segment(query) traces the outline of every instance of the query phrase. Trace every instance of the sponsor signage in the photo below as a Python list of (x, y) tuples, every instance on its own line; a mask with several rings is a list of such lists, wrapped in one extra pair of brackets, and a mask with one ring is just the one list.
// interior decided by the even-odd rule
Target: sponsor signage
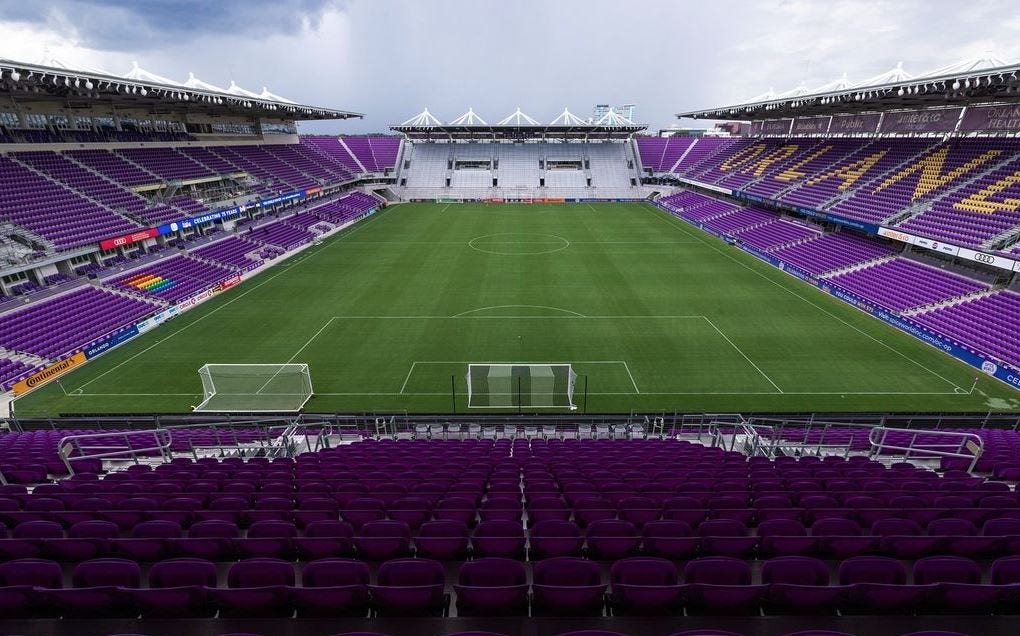
[(968, 107), (962, 119), (960, 126), (960, 131), (971, 132), (1013, 132), (1020, 131), (1020, 105), (1014, 104), (1010, 105), (974, 107)]
[(145, 230), (140, 231), (130, 234), (110, 239), (107, 239), (100, 242), (100, 249), (107, 250), (122, 246), (131, 244), (155, 237), (160, 234), (157, 228), (150, 228)]
[(942, 132), (951, 132), (955, 130), (963, 108), (946, 108), (944, 109), (906, 111), (886, 113), (881, 125), (881, 132), (889, 133)]
[(774, 120), (769, 120), (762, 122), (761, 134), (769, 135), (785, 135), (789, 134), (793, 123), (793, 119), (788, 118), (784, 119)]
[(762, 125), (762, 121), (752, 121), (750, 127), (749, 136), (757, 136), (761, 134)]
[(177, 304), (178, 311), (184, 311), (211, 297), (213, 293), (212, 290), (206, 290), (184, 300)]
[(87, 359), (91, 359), (124, 342), (136, 336), (140, 333), (136, 325), (132, 325), (127, 328), (103, 339), (97, 342), (85, 349), (84, 353)]
[(872, 133), (876, 132), (880, 119), (880, 115), (876, 113), (871, 114), (849, 115), (841, 115), (833, 117), (829, 129), (829, 134), (841, 134)]
[(59, 361), (14, 384), (12, 388), (15, 395), (21, 395), (31, 390), (65, 374), (86, 361), (86, 356), (84, 352), (78, 352), (73, 355)]
[(241, 276), (238, 274), (227, 278), (222, 281), (217, 285), (217, 289), (220, 291), (228, 289), (235, 286), (241, 282)]
[(305, 196), (305, 190), (295, 191), (283, 194), (267, 199), (263, 199), (258, 202), (259, 207), (266, 207), (294, 200)]
[(316, 186), (318, 187), (309, 188), (304, 191), (305, 196), (309, 196), (321, 193), (324, 189), (320, 186)]
[(827, 132), (830, 124), (831, 117), (826, 116), (824, 117), (798, 118), (794, 120), (792, 134), (822, 134)]
[(877, 234), (881, 236), (905, 243), (911, 243), (913, 239), (913, 235), (888, 228), (884, 227), (879, 227)]
[(136, 328), (139, 333), (144, 333), (175, 316), (179, 313), (178, 307), (170, 307), (136, 324)]
[(962, 258), (984, 264), (1007, 270), (1016, 271), (1017, 262), (1011, 259), (996, 255), (960, 247), (957, 254)]
[(949, 244), (924, 237), (916, 237), (914, 244), (925, 248), (952, 256), (956, 256), (959, 251), (959, 247)]
[(879, 227), (877, 234), (881, 236), (902, 242), (923, 247), (930, 250), (980, 263), (1009, 271), (1020, 271), (1020, 262), (1009, 258), (954, 245), (928, 238), (915, 235), (884, 227)]

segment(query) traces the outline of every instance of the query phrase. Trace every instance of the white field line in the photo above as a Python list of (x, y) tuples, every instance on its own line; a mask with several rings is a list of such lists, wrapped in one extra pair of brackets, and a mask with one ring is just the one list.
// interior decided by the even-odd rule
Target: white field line
[(640, 394), (641, 392), (636, 382), (626, 361), (622, 361), (623, 365), (634, 388), (636, 393)]
[(402, 385), (399, 393), (403, 394), (417, 364), (416, 360), (415, 362), (412, 362), (411, 366), (405, 379)]
[[(78, 391), (107, 375), (188, 329), (265, 285), (281, 275), (288, 273), (290, 268), (281, 268), (279, 272), (261, 281), (217, 307), (163, 338), (93, 378), (84, 383), (76, 389)], [(336, 241), (330, 242), (326, 247), (330, 247), (363, 228), (383, 215), (377, 213), (371, 218), (356, 226), (350, 231), (339, 236)], [(320, 248), (307, 256), (302, 262), (306, 262), (313, 256), (323, 251), (324, 248)]]
[[(827, 392), (784, 392), (782, 396), (961, 396), (966, 397), (968, 393), (946, 392), (899, 392), (895, 391), (875, 392), (831, 391)], [(639, 394), (645, 396), (777, 396), (775, 391), (759, 392), (731, 392), (709, 391), (675, 392), (650, 392), (646, 391)], [(423, 396), (448, 396), (449, 392), (404, 392), (315, 392), (319, 396), (404, 396), (408, 397)], [(197, 397), (202, 394), (178, 393), (90, 393), (86, 394), (68, 394), (67, 397), (82, 398), (111, 397), (163, 397), (184, 396)], [(589, 392), (589, 395), (604, 396), (634, 396), (635, 392)]]
[[(623, 366), (634, 388), (634, 392), (620, 393), (624, 395), (642, 394), (635, 381), (626, 361), (620, 360), (593, 360), (568, 362), (485, 362), (460, 360), (452, 361), (431, 361), (413, 361), (399, 393), (393, 394), (382, 393), (378, 395), (447, 395), (443, 393), (436, 394), (426, 393), (406, 393), (405, 389), (417, 365), (479, 364), (521, 365), (533, 365), (537, 364), (548, 365), (555, 365), (610, 364)], [(317, 393), (317, 395), (334, 395), (326, 393)]]
[(708, 317), (704, 317), (705, 321), (721, 336), (762, 376), (782, 395), (783, 391), (738, 345), (737, 345)]
[[(324, 323), (317, 332), (313, 335), (289, 358), (285, 364), (289, 365), (294, 359), (336, 319), (336, 317), (332, 317)], [(280, 365), (278, 371), (271, 376), (255, 393), (257, 395), (262, 394), (262, 392), (279, 374), (283, 369), (284, 365)]]
[(958, 389), (965, 390), (954, 382), (927, 367), (927, 366), (856, 326), (839, 317), (792, 289), (739, 260), (732, 255), (714, 245), (710, 242), (689, 232), (682, 226), (672, 221), (672, 217), (668, 216), (656, 206), (641, 206), (649, 210), (655, 217), (660, 219), (665, 223), (689, 236), (695, 238), (708, 247), (790, 294), (798, 298), (848, 327), (877, 343), (938, 378)]

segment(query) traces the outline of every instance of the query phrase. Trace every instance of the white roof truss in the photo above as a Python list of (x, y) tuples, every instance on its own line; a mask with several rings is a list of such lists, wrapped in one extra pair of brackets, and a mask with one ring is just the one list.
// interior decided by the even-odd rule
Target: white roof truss
[(498, 126), (540, 126), (539, 122), (527, 115), (518, 107), (515, 112), (497, 123)]
[(489, 125), (469, 107), (468, 111), (459, 117), (450, 122), (451, 125), (464, 126), (480, 125), (484, 126)]

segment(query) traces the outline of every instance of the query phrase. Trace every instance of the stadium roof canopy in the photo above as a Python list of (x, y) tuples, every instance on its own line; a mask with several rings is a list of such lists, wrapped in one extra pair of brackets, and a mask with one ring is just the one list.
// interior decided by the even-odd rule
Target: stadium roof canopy
[(886, 72), (858, 82), (850, 82), (846, 76), (813, 89), (802, 86), (789, 91), (777, 93), (773, 89), (739, 104), (677, 113), (679, 118), (758, 120), (800, 116), (926, 108), (940, 106), (960, 106), (983, 103), (1020, 103), (1020, 63), (1008, 64), (990, 54), (946, 66), (918, 75), (913, 75), (903, 69), (902, 63)]
[(427, 109), (400, 124), (389, 127), (412, 139), (428, 140), (443, 139), (452, 140), (497, 139), (624, 139), (648, 127), (642, 124), (637, 124), (611, 109), (598, 120), (582, 119), (565, 108), (563, 112), (548, 124), (542, 123), (528, 115), (519, 108), (494, 124), (489, 124), (472, 109), (448, 123), (444, 123)]
[(129, 72), (121, 75), (86, 66), (65, 63), (51, 56), (39, 63), (29, 63), (0, 58), (0, 95), (24, 102), (62, 100), (70, 106), (84, 106), (100, 103), (120, 108), (147, 109), (153, 112), (183, 112), (216, 115), (238, 115), (297, 120), (324, 120), (363, 117), (360, 113), (299, 104), (274, 94), (264, 87), (261, 93), (246, 90), (233, 83), (226, 89), (207, 83), (190, 74), (188, 80), (180, 82), (152, 73), (135, 64)]

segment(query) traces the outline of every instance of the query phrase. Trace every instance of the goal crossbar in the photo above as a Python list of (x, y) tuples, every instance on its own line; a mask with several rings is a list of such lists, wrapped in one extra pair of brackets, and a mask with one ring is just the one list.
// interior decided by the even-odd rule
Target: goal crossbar
[(479, 409), (531, 408), (536, 409), (576, 409), (573, 399), (577, 375), (569, 363), (494, 363), (469, 363), (465, 377), (468, 397), (468, 409)]
[(203, 390), (203, 401), (193, 410), (204, 412), (296, 412), (301, 410), (313, 394), (308, 364), (292, 363), (277, 364), (207, 364), (199, 369)]

